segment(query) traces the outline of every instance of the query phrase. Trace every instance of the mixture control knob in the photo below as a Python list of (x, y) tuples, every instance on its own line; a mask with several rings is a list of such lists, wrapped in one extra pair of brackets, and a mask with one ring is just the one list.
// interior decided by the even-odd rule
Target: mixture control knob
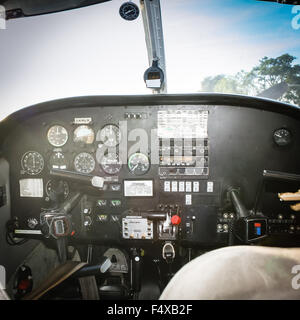
[(181, 218), (177, 215), (173, 215), (171, 219), (172, 226), (173, 225), (179, 225), (181, 222)]

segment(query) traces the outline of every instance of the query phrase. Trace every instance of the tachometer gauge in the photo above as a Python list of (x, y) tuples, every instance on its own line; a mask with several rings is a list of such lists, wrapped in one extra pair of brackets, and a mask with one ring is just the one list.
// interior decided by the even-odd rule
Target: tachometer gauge
[(292, 140), (292, 136), (290, 131), (284, 128), (279, 129), (275, 130), (274, 135), (273, 133), (273, 138), (275, 142), (278, 146), (286, 146), (290, 144)]
[(66, 170), (68, 166), (68, 161), (65, 156), (62, 152), (54, 152), (51, 156), (49, 162), (50, 167), (51, 169), (55, 169)]
[(74, 165), (75, 169), (77, 172), (89, 174), (90, 173), (95, 170), (95, 161), (92, 155), (88, 153), (84, 152), (77, 155), (74, 160)]
[(51, 193), (62, 194), (64, 194), (63, 195), (65, 199), (68, 197), (69, 193), (69, 186), (67, 182), (62, 180), (49, 180), (46, 185), (46, 193), (48, 197), (50, 197)]
[(109, 154), (103, 156), (100, 163), (102, 170), (108, 174), (117, 174), (120, 170), (122, 166), (122, 162), (121, 164), (118, 158), (118, 155), (113, 154), (109, 153)]
[(73, 141), (76, 143), (81, 142), (85, 144), (91, 144), (94, 142), (95, 134), (92, 128), (86, 125), (82, 125), (80, 126), (79, 126), (75, 129), (74, 134)]
[(114, 147), (118, 145), (120, 143), (121, 139), (121, 132), (118, 126), (110, 124), (103, 127), (100, 132), (99, 136), (97, 140), (99, 140), (103, 142), (107, 147)]
[(150, 163), (149, 159), (145, 154), (141, 153), (134, 153), (129, 157), (128, 164), (129, 171), (135, 175), (142, 175), (146, 173), (147, 173), (150, 168)]
[(52, 146), (56, 147), (60, 147), (64, 145), (67, 142), (68, 138), (68, 133), (66, 129), (62, 126), (58, 125), (53, 125), (48, 131), (47, 135), (48, 141)]
[(28, 151), (22, 156), (21, 163), (22, 169), (28, 174), (32, 175), (36, 175), (40, 173), (43, 170), (44, 166), (44, 160), (41, 154), (35, 151)]

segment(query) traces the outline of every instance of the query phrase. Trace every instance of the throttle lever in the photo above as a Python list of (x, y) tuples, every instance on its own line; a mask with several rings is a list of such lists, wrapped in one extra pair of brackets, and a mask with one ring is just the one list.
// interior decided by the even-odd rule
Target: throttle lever
[(238, 190), (233, 188), (229, 188), (228, 192), (229, 194), (233, 205), (237, 216), (239, 218), (243, 218), (248, 216), (249, 215), (248, 211), (245, 207), (240, 197)]

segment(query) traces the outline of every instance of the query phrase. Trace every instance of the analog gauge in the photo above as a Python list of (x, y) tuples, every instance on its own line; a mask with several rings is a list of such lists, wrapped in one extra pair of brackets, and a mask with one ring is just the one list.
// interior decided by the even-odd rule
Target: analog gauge
[(35, 151), (28, 151), (22, 156), (21, 165), (24, 171), (28, 174), (32, 175), (36, 175), (40, 173), (43, 170), (44, 166), (44, 160), (41, 154)]
[(279, 129), (275, 130), (274, 135), (273, 133), (273, 138), (275, 142), (278, 146), (286, 146), (290, 144), (292, 140), (292, 136), (290, 131), (284, 128)]
[(49, 162), (50, 167), (51, 169), (55, 169), (66, 170), (68, 166), (68, 161), (65, 156), (62, 152), (54, 152), (51, 156)]
[(105, 207), (107, 204), (107, 200), (106, 200), (101, 199), (97, 201), (97, 205), (100, 207)]
[(64, 145), (67, 142), (68, 138), (68, 133), (66, 129), (62, 126), (58, 125), (54, 125), (48, 130), (47, 137), (50, 144), (55, 147), (60, 147)]
[(109, 154), (103, 156), (100, 163), (102, 170), (108, 174), (117, 174), (120, 170), (122, 166), (122, 162), (121, 164), (118, 158), (118, 155), (109, 153)]
[(130, 172), (136, 175), (142, 175), (146, 173), (147, 173), (150, 168), (150, 163), (149, 159), (145, 154), (139, 153), (135, 153), (130, 156), (128, 162), (128, 167)]
[(27, 220), (27, 224), (30, 229), (34, 229), (39, 223), (38, 223), (37, 219), (33, 218), (28, 218)]
[(88, 174), (95, 170), (95, 161), (92, 155), (88, 153), (84, 152), (77, 155), (74, 160), (74, 166), (76, 171), (82, 173)]
[(59, 194), (63, 194), (65, 200), (68, 197), (69, 193), (69, 186), (67, 182), (62, 180), (49, 180), (46, 185), (46, 193), (49, 198), (51, 194), (52, 193)]
[(135, 20), (139, 15), (139, 9), (137, 5), (135, 3), (131, 2), (124, 2), (126, 3), (122, 4), (119, 10), (119, 13), (122, 18), (129, 21)]
[(110, 203), (111, 207), (120, 207), (121, 205), (121, 200), (111, 200)]
[(75, 129), (74, 134), (73, 141), (76, 143), (81, 142), (85, 144), (91, 144), (94, 142), (95, 134), (92, 128), (86, 125), (82, 125), (80, 126), (79, 126)]
[(108, 147), (114, 147), (118, 145), (120, 143), (121, 139), (121, 132), (118, 126), (114, 125), (107, 125), (101, 129), (99, 136), (99, 141), (101, 141)]

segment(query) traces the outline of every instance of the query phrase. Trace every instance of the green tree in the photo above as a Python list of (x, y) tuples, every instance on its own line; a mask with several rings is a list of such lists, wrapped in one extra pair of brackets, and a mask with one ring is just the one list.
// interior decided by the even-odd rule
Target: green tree
[(280, 98), (281, 100), (300, 105), (300, 64), (293, 64), (296, 57), (286, 54), (284, 54), (276, 58), (271, 58), (265, 57), (260, 60), (258, 65), (256, 66), (249, 72), (242, 70), (234, 76), (226, 75), (218, 75), (214, 77), (207, 77), (202, 82), (202, 91), (236, 93), (240, 93), (250, 95), (259, 95), (264, 91), (276, 85), (283, 83), (288, 85), (287, 90)]
[(288, 84), (288, 89), (286, 93), (282, 96), (282, 100), (300, 105), (300, 65), (298, 64), (293, 65), (293, 63), (296, 58), (288, 54), (284, 54), (276, 58), (271, 58), (265, 57), (260, 60), (260, 64), (252, 69), (251, 73), (253, 74), (257, 87), (257, 91), (261, 91), (260, 92), (280, 83), (284, 83)]
[(216, 86), (219, 81), (225, 78), (225, 75), (218, 75), (214, 77), (207, 77), (203, 80), (201, 86), (202, 84), (202, 90), (200, 91), (207, 92), (216, 92)]
[(231, 76), (223, 75), (218, 75), (214, 77), (209, 77), (205, 78), (202, 82), (202, 89), (201, 91), (206, 92), (210, 92), (229, 93), (241, 94), (245, 93), (239, 85), (238, 81), (235, 77)]

